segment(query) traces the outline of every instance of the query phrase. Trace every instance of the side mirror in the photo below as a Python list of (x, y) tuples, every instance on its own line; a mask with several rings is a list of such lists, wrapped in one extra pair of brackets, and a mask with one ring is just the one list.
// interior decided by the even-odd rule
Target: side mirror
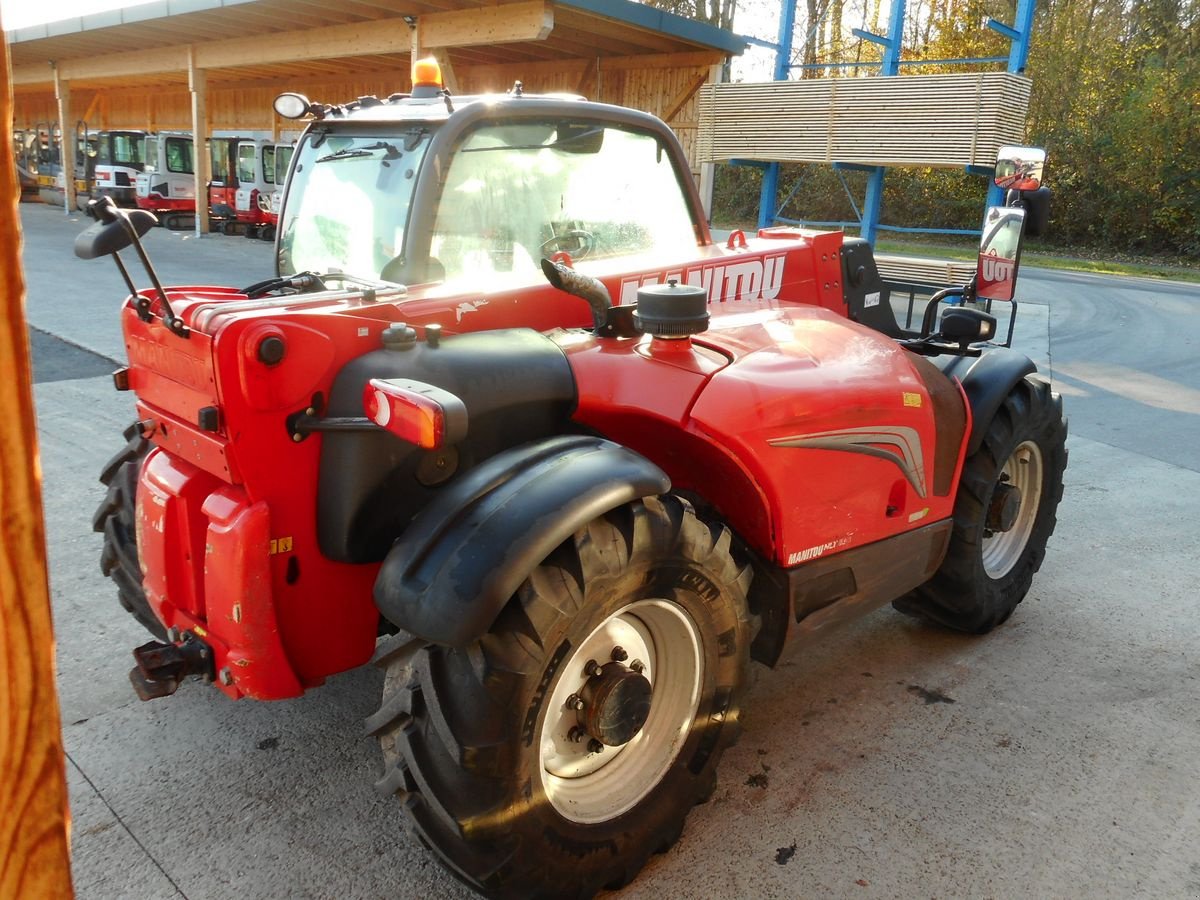
[(939, 337), (945, 340), (956, 342), (963, 346), (976, 342), (990, 340), (996, 334), (996, 318), (979, 310), (957, 307), (951, 307), (944, 312), (940, 320)]
[(977, 297), (993, 300), (1011, 301), (1014, 295), (1026, 210), (1019, 207), (990, 207), (986, 215), (977, 263), (976, 288)]
[(1027, 213), (1025, 223), (1024, 233), (1027, 238), (1039, 238), (1049, 233), (1049, 220), (1052, 195), (1051, 189), (1044, 185), (1035, 191), (1025, 192), (1021, 195), (1020, 203)]
[(89, 202), (89, 213), (94, 213), (98, 221), (81, 232), (74, 242), (74, 254), (81, 259), (93, 259), (112, 254), (133, 244), (132, 230), (139, 237), (144, 236), (157, 222), (156, 217), (147, 211), (138, 209), (128, 211), (117, 209), (108, 197)]
[(1046, 156), (1045, 150), (1040, 148), (1016, 146), (1004, 146), (999, 149), (994, 176), (994, 182), (998, 187), (1021, 191), (1035, 191), (1041, 186)]

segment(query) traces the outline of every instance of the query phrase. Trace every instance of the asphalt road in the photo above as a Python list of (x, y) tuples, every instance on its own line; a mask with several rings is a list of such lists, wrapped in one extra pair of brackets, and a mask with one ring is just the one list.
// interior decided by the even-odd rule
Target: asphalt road
[[(1200, 686), (1200, 614), (1195, 599), (1200, 543), (1192, 526), (1200, 512), (1200, 372), (1192, 349), (1200, 331), (1200, 287), (1025, 270), (1017, 344), (1052, 372), (1069, 405), (1071, 457), (1057, 531), (1029, 596), (1010, 622), (983, 640), (945, 633), (885, 609), (847, 628), (811, 652), (788, 651), (775, 672), (761, 671), (744, 710), (745, 736), (724, 758), (717, 794), (692, 813), (681, 842), (653, 862), (621, 897), (1200, 897)], [(117, 605), (113, 588), (98, 572), (100, 541), (89, 521), (103, 493), (95, 477), (134, 414), (128, 395), (113, 393), (106, 371), (123, 353), (115, 316), (122, 283), (108, 261), (78, 262), (69, 249), (82, 224), (42, 206), (22, 209), (61, 702), (73, 820), (73, 870), (80, 898), (416, 898), (469, 896), (404, 830), (396, 802), (371, 790), (379, 759), (360, 722), (374, 708), (382, 679), (369, 669), (346, 673), (295, 702), (235, 703), (195, 682), (168, 700), (140, 704), (128, 685), (129, 650), (147, 637)], [(157, 231), (147, 241), (167, 283), (249, 283), (270, 274), (270, 246), (236, 237), (191, 238)]]
[(1123, 278), (1050, 270), (1024, 269), (1021, 274), (1021, 294), (1025, 300), (1048, 305), (1054, 381), (1069, 403), (1072, 433), (1200, 472), (1200, 285), (1140, 278)]

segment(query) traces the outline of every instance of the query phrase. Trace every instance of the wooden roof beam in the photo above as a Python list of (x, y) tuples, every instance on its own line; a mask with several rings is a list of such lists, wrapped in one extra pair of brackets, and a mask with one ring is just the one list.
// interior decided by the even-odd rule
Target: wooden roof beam
[(526, 0), (526, 2), (511, 3), (479, 9), (427, 14), (419, 17), (420, 41), (423, 47), (439, 48), (511, 43), (545, 40), (554, 28), (554, 14), (551, 4), (542, 0)]

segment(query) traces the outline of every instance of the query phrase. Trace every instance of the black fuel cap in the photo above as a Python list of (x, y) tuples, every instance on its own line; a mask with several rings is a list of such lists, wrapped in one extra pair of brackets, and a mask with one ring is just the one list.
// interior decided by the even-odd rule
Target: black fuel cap
[(648, 285), (637, 290), (637, 307), (633, 315), (636, 322), (645, 333), (659, 337), (680, 338), (706, 331), (709, 320), (707, 293), (702, 287), (680, 284), (674, 278), (666, 284)]

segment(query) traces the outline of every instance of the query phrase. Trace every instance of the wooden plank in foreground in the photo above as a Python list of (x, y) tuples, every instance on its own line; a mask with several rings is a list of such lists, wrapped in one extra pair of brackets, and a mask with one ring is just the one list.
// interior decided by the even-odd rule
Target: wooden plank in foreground
[(24, 312), (24, 282), (21, 266), (17, 184), (12, 145), (13, 107), (7, 44), (0, 39), (0, 423), (0, 642), (0, 898), (35, 898), (47, 900), (73, 897), (69, 865), (68, 814), (63, 751), (55, 677), (53, 632), (51, 623), (29, 350)]

